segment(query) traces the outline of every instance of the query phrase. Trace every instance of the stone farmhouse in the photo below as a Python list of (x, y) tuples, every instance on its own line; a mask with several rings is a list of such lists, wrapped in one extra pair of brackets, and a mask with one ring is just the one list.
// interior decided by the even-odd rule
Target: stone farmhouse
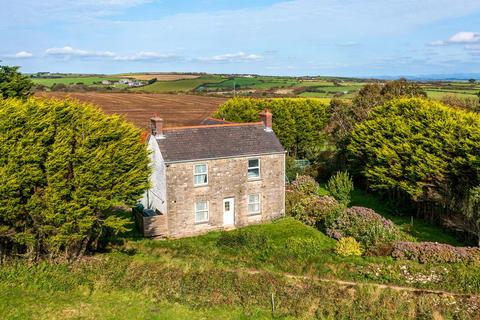
[(151, 178), (151, 189), (146, 192), (141, 202), (143, 209), (137, 217), (145, 236), (156, 237), (182, 237), (203, 233), (208, 231), (234, 228), (270, 220), (285, 215), (285, 151), (272, 129), (272, 114), (267, 110), (260, 114), (261, 122), (249, 123), (233, 123), (213, 118), (205, 119), (200, 126), (164, 128), (163, 120), (157, 117), (151, 118), (151, 133), (148, 143), (151, 153), (153, 172)]

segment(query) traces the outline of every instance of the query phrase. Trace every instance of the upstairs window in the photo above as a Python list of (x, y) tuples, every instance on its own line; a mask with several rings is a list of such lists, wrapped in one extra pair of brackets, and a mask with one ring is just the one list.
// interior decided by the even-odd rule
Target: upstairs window
[(207, 164), (197, 164), (199, 165), (194, 165), (194, 185), (197, 186), (207, 185), (208, 183), (208, 171)]
[(256, 158), (254, 159), (249, 159), (248, 162), (248, 171), (247, 176), (248, 174), (248, 179), (255, 179), (260, 177), (260, 159)]
[(260, 195), (258, 194), (252, 194), (248, 195), (248, 214), (259, 214), (261, 211), (260, 199)]
[(206, 201), (202, 201), (200, 202), (196, 202), (195, 205), (195, 223), (203, 223), (208, 222), (209, 218), (208, 207), (208, 202)]

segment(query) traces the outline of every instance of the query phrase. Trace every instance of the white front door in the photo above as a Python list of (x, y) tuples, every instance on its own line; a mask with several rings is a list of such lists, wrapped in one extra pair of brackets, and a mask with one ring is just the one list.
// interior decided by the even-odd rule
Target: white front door
[(224, 226), (233, 226), (234, 224), (234, 198), (227, 198), (223, 200), (223, 206), (224, 214), (223, 216)]

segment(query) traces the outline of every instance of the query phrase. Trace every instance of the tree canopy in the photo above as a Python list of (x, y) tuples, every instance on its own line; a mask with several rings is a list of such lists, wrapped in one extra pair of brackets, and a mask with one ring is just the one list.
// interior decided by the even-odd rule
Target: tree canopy
[(18, 71), (19, 67), (4, 66), (0, 66), (0, 98), (5, 98), (14, 97), (25, 98), (31, 94), (31, 90), (33, 83), (28, 76), (23, 75)]
[(100, 237), (108, 233), (125, 231), (129, 221), (117, 214), (113, 207), (122, 204), (134, 204), (148, 186), (149, 176), (149, 160), (147, 148), (140, 140), (141, 131), (118, 116), (106, 115), (94, 106), (71, 101), (30, 99), (24, 100), (10, 99), (0, 100), (0, 258), (8, 253), (24, 254), (32, 260), (44, 255), (50, 257), (62, 256), (71, 259), (82, 255), (90, 248), (95, 248)]
[(415, 203), (430, 204), (446, 210), (458, 208), (472, 187), (479, 185), (480, 179), (480, 118), (478, 114), (450, 108), (437, 102), (414, 98), (405, 98), (391, 101), (374, 109), (369, 119), (358, 125), (352, 133), (348, 150), (353, 168), (367, 179), (370, 188), (387, 192), (393, 196), (405, 195)]
[(328, 121), (328, 106), (316, 99), (292, 98), (270, 99), (235, 98), (228, 101), (221, 106), (214, 117), (223, 118), (229, 121), (240, 122), (248, 122), (259, 121), (259, 113), (265, 109), (269, 109), (273, 115), (273, 129), (279, 139), (284, 147), (292, 156), (308, 158), (313, 158), (324, 145), (326, 138), (324, 129)]

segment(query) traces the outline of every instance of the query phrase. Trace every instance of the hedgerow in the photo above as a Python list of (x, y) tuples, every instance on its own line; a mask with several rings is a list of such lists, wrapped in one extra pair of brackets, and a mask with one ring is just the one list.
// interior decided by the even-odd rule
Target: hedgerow
[[(419, 212), (432, 220), (438, 219), (440, 214), (465, 214), (464, 204), (472, 189), (480, 185), (480, 114), (451, 108), (434, 101), (412, 98), (394, 100), (374, 109), (368, 119), (357, 126), (351, 135), (348, 149), (351, 168), (355, 173), (365, 177), (370, 188), (381, 192), (393, 199), (401, 201), (409, 201), (414, 204)], [(479, 227), (480, 220), (468, 218)]]
[(45, 100), (31, 98), (25, 101), (14, 99), (0, 100), (0, 262), (5, 255), (19, 255), (35, 261), (43, 257), (53, 258), (62, 257), (70, 260), (82, 256), (89, 249), (96, 250), (103, 236), (126, 231), (131, 221), (112, 208), (121, 204), (132, 205), (139, 199), (149, 183), (149, 159), (146, 145), (140, 141), (141, 131), (118, 116), (107, 115), (94, 106), (71, 101)]

